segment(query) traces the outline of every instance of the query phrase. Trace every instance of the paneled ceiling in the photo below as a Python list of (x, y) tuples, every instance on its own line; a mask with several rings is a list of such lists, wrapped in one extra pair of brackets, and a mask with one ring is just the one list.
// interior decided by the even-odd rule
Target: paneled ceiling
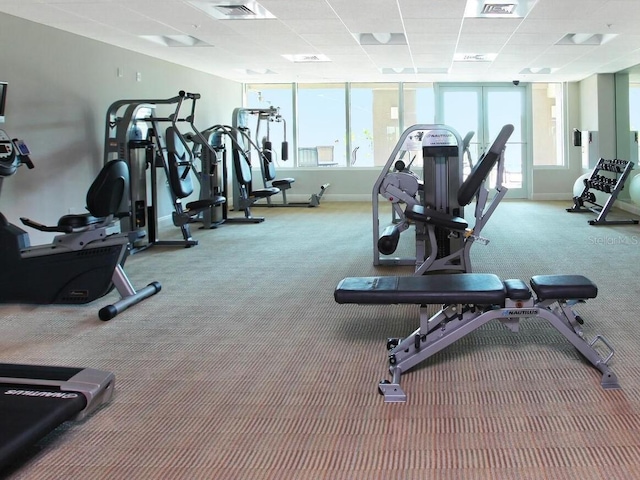
[(201, 0), (0, 0), (0, 11), (75, 34), (240, 82), (265, 83), (295, 82), (454, 81), (577, 81), (596, 73), (612, 73), (640, 63), (640, 0), (258, 0)]

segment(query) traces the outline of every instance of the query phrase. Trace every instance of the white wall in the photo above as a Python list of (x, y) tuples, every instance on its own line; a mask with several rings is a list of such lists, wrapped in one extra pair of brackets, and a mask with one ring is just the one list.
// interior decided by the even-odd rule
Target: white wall
[[(0, 125), (10, 136), (24, 139), (32, 150), (32, 159), (37, 166), (33, 171), (21, 167), (15, 176), (5, 178), (0, 198), (0, 210), (14, 224), (22, 215), (47, 224), (55, 223), (60, 216), (67, 213), (84, 211), (86, 190), (103, 163), (106, 110), (114, 101), (122, 99), (170, 98), (181, 90), (200, 93), (203, 97), (197, 104), (196, 125), (203, 129), (214, 124), (230, 122), (232, 110), (242, 103), (242, 88), (240, 84), (55, 29), (0, 13), (0, 80), (9, 82), (5, 125)], [(33, 244), (48, 242), (52, 236), (28, 229)], [(141, 74), (141, 81), (136, 81), (136, 72)], [(118, 68), (122, 73), (122, 77), (117, 76)]]
[(615, 158), (616, 152), (615, 84), (613, 74), (596, 74), (580, 82), (580, 124), (579, 129), (597, 132), (598, 142), (597, 156), (605, 158)]
[(598, 108), (599, 152), (599, 157), (610, 159), (616, 158), (616, 120), (615, 115), (616, 111), (615, 88), (615, 81), (614, 74), (598, 74), (598, 92), (597, 96)]
[(565, 91), (565, 111), (567, 128), (564, 133), (566, 168), (552, 167), (535, 167), (533, 171), (531, 189), (531, 199), (536, 200), (566, 200), (570, 201), (573, 195), (573, 186), (576, 180), (581, 174), (581, 148), (573, 146), (572, 128), (582, 128), (581, 112), (582, 108), (581, 101), (581, 87), (579, 83), (572, 82), (567, 84)]

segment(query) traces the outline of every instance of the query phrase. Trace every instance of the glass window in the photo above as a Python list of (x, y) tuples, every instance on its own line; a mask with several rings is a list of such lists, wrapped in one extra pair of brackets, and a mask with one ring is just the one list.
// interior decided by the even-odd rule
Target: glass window
[(396, 144), (400, 134), (399, 83), (355, 83), (350, 85), (350, 146), (351, 150), (350, 157), (350, 164), (357, 167), (368, 167), (384, 165)]
[(629, 103), (630, 107), (629, 111), (630, 123), (630, 131), (640, 131), (640, 83), (629, 82)]
[(435, 96), (433, 84), (429, 83), (405, 83), (403, 86), (404, 109), (403, 120), (403, 128), (418, 124), (431, 124), (435, 123)]
[[(434, 124), (436, 115), (435, 112), (435, 91), (432, 83), (406, 83), (402, 85), (403, 104), (402, 119), (402, 132), (413, 125), (422, 124)], [(423, 165), (422, 148), (410, 151), (408, 158), (403, 158), (412, 169), (420, 169)], [(410, 138), (411, 140), (420, 139), (424, 132), (422, 131), (415, 131)]]
[(305, 84), (298, 85), (297, 98), (297, 108), (298, 112), (297, 123), (298, 140), (297, 145), (298, 166), (315, 166), (326, 167), (347, 165), (346, 158), (347, 141), (346, 134), (346, 90), (344, 84)]
[(564, 166), (563, 115), (563, 104), (562, 83), (532, 83), (532, 125), (533, 159), (533, 166)]

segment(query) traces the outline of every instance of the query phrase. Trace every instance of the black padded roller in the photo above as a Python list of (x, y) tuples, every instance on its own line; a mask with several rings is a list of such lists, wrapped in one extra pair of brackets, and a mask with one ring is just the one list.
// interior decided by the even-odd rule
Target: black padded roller
[(378, 248), (380, 252), (385, 255), (389, 255), (395, 252), (396, 249), (399, 242), (400, 235), (400, 231), (396, 225), (391, 225), (386, 227), (378, 241)]

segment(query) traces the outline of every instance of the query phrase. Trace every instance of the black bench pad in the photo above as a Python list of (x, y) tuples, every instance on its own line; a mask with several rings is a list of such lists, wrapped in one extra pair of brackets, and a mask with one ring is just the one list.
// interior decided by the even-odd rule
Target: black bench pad
[(536, 275), (531, 278), (530, 283), (534, 291), (540, 300), (553, 299), (570, 299), (574, 300), (596, 298), (598, 291), (597, 287), (592, 281), (585, 277), (580, 275)]
[(334, 292), (335, 302), (343, 304), (353, 303), (358, 304), (471, 304), (487, 305), (492, 304), (503, 304), (506, 296), (506, 289), (499, 277), (493, 274), (460, 273), (452, 275), (450, 274), (417, 276), (348, 277), (340, 281)]
[(443, 212), (435, 210), (431, 208), (420, 205), (411, 205), (404, 211), (406, 218), (407, 218), (416, 222), (430, 224), (451, 230), (462, 231), (468, 227), (468, 223), (464, 218), (453, 216)]
[(285, 189), (290, 188), (290, 185), (295, 182), (295, 178), (281, 178), (283, 179), (278, 179), (274, 180), (271, 182), (273, 187), (276, 187), (281, 189)]
[(266, 188), (251, 190), (250, 195), (250, 197), (259, 198), (266, 198), (277, 194), (280, 193), (280, 189), (275, 187), (268, 187)]

